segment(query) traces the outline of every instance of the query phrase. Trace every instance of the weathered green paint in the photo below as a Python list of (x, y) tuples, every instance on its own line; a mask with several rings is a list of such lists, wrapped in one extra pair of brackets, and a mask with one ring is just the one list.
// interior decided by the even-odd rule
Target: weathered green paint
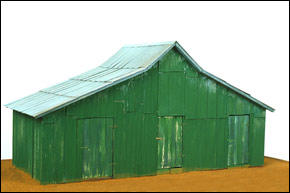
[(158, 169), (169, 168), (173, 168), (182, 167), (182, 117), (159, 117), (159, 130), (157, 139), (158, 141)]
[(86, 179), (89, 178), (99, 178), (112, 177), (112, 136), (113, 120), (109, 118), (91, 118), (89, 119), (79, 119), (77, 122), (77, 140), (78, 142), (77, 149), (79, 152), (78, 156), (82, 165), (82, 178)]
[(184, 125), (183, 139), (184, 147), (184, 166), (186, 170), (193, 170), (214, 169), (225, 168), (225, 155), (226, 157), (225, 148), (225, 138), (224, 133), (226, 129), (226, 123), (225, 119), (198, 119), (192, 120), (186, 119)]
[(248, 147), (249, 139), (248, 141), (249, 125), (249, 116), (247, 115), (243, 115), (239, 116), (229, 116), (229, 127), (228, 148), (228, 166), (230, 167), (243, 165), (248, 164), (248, 157), (249, 151)]
[(14, 111), (13, 114), (13, 146), (13, 164), (18, 167), (23, 169), (32, 175), (33, 173), (33, 164), (34, 156), (33, 158), (34, 132), (34, 119), (28, 116)]
[[(13, 115), (13, 163), (16, 167), (24, 169), (43, 184), (79, 181), (94, 176), (99, 176), (92, 165), (91, 170), (86, 172), (97, 175), (83, 174), (83, 159), (80, 159), (79, 138), (78, 121), (93, 118), (100, 120), (113, 120), (112, 133), (112, 177), (117, 178), (150, 175), (156, 175), (158, 171), (158, 147), (159, 117), (182, 117), (182, 156), (176, 156), (176, 160), (182, 160), (181, 164), (183, 171), (227, 168), (229, 127), (228, 116), (249, 115), (249, 146), (248, 165), (253, 166), (263, 166), (265, 125), (265, 109), (247, 99), (197, 71), (193, 66), (189, 64), (177, 50), (173, 49), (148, 71), (135, 77), (71, 104), (66, 107), (36, 119), (15, 111)], [(102, 129), (92, 129), (92, 138), (98, 139), (98, 134)], [(110, 152), (108, 145), (105, 152)]]
[(252, 118), (252, 123), (250, 135), (251, 139), (249, 143), (250, 147), (251, 154), (252, 156), (250, 158), (250, 165), (253, 166), (260, 166), (264, 164), (264, 158), (263, 160), (264, 154), (264, 148), (265, 130), (265, 117), (256, 117)]
[[(185, 90), (184, 85), (185, 79), (184, 72), (159, 72), (159, 95), (158, 100), (159, 110), (158, 112), (159, 116), (180, 115), (184, 115), (184, 94)], [(174, 87), (174, 89), (171, 88)]]

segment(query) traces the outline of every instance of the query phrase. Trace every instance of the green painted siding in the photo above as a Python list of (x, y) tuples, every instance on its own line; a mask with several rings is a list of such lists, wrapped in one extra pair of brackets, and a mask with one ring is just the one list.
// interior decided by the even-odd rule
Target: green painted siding
[(249, 143), (251, 156), (250, 159), (250, 165), (255, 166), (260, 166), (264, 164), (264, 158), (263, 160), (264, 154), (264, 149), (265, 129), (265, 117), (254, 117), (252, 120), (252, 124), (250, 132), (250, 137), (251, 139)]
[(157, 143), (155, 138), (157, 133), (157, 118), (149, 114), (134, 113), (130, 113), (123, 116), (117, 117), (116, 120), (114, 140), (114, 172), (113, 176), (117, 178), (122, 177), (138, 176), (147, 175), (153, 175), (156, 173), (157, 155)]
[(183, 140), (184, 146), (184, 164), (185, 170), (193, 170), (216, 169), (225, 168), (226, 155), (225, 146), (225, 137), (224, 133), (227, 128), (227, 120), (223, 119), (187, 119), (184, 124)]
[(34, 125), (35, 120), (32, 118), (23, 114), (13, 111), (13, 164), (17, 167), (23, 169), (32, 175), (33, 173), (33, 155)]
[[(57, 111), (36, 119), (14, 111), (13, 116), (13, 163), (16, 167), (24, 169), (43, 184), (79, 181), (85, 178), (83, 174), (83, 162), (80, 158), (78, 131), (78, 120), (91, 118), (113, 120), (112, 133), (112, 177), (117, 178), (150, 175), (156, 175), (158, 166), (158, 117), (163, 116), (182, 116), (182, 159), (182, 166), (185, 171), (227, 168), (228, 136), (229, 138), (228, 119), (229, 115), (249, 115), (249, 165), (254, 166), (263, 165), (264, 154), (265, 110), (241, 96), (235, 93), (211, 79), (196, 71), (176, 50), (172, 50), (147, 72), (81, 100)], [(91, 135), (99, 135), (94, 131)]]
[(184, 115), (184, 98), (185, 86), (184, 88), (185, 77), (183, 72), (159, 72), (159, 95), (158, 100), (159, 110), (158, 112), (159, 116), (178, 115)]

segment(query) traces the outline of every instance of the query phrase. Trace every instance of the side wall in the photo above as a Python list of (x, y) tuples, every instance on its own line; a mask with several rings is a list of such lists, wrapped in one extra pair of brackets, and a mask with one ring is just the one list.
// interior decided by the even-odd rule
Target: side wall
[(33, 175), (34, 159), (34, 132), (35, 128), (40, 126), (40, 121), (36, 120), (31, 117), (13, 110), (13, 147), (12, 162), (15, 166), (24, 170), (32, 175)]

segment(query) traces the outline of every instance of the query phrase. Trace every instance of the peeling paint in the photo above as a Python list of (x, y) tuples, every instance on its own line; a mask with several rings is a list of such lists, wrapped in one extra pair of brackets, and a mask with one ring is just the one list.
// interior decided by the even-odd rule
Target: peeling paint
[(182, 150), (182, 141), (180, 133), (182, 132), (182, 117), (176, 117), (167, 116), (163, 117), (159, 117), (159, 137), (163, 139), (162, 141), (158, 141), (158, 149), (162, 149), (162, 154), (159, 154), (159, 158), (158, 169), (170, 168), (181, 167), (182, 153), (179, 151)]

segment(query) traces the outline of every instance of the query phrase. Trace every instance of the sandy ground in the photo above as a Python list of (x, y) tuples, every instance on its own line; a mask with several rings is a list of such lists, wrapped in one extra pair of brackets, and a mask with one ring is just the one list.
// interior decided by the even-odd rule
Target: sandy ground
[(279, 192), (282, 191), (289, 192), (289, 162), (265, 157), (265, 164), (263, 167), (243, 168), (236, 168), (223, 170), (207, 171), (196, 171), (179, 174), (169, 174), (154, 176), (133, 178), (117, 179), (99, 180), (64, 184), (42, 185), (37, 181), (33, 179), (27, 174), (11, 165), (11, 160), (1, 160), (1, 191), (67, 191), (139, 191), (161, 191), (165, 192), (180, 191), (263, 191), (275, 191)]

